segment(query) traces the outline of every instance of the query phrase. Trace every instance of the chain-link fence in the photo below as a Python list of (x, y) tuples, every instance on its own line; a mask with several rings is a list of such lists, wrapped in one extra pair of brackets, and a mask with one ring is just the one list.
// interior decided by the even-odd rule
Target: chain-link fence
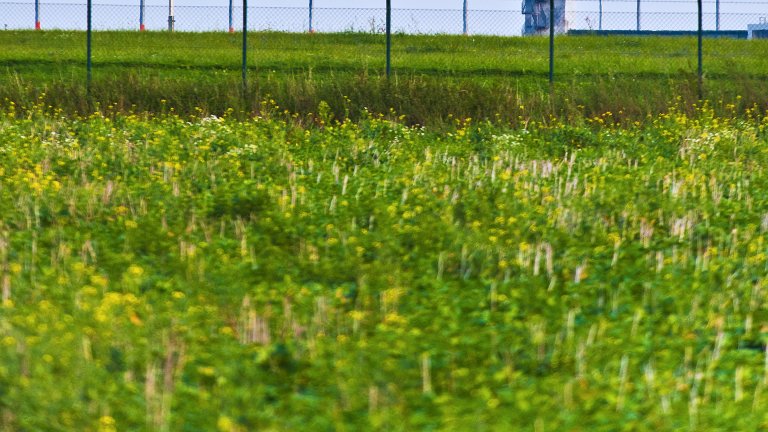
[[(695, 1), (623, 0), (566, 0), (566, 28), (570, 30), (607, 31), (694, 31), (697, 27), (697, 6)], [(234, 16), (234, 27), (239, 28), (243, 9), (237, 4), (190, 5), (178, 1), (172, 6), (165, 4), (122, 4), (98, 3), (93, 5), (93, 30), (137, 30), (143, 25), (148, 30), (167, 30), (169, 15), (173, 16), (175, 30), (196, 32), (211, 31), (228, 31)], [(393, 32), (415, 34), (461, 34), (465, 29), (471, 34), (508, 36), (521, 34), (525, 21), (522, 7), (516, 5), (508, 10), (462, 10), (462, 1), (455, 1), (455, 7), (442, 9), (392, 9)], [(256, 5), (249, 8), (249, 29), (291, 32), (354, 32), (383, 33), (385, 28), (385, 11), (383, 7), (377, 8), (289, 7), (261, 7)], [(34, 28), (37, 22), (44, 29), (85, 30), (86, 3), (27, 2), (0, 2), (0, 24), (6, 29)], [(768, 16), (768, 1), (732, 0), (709, 0), (704, 2), (704, 29), (709, 30), (747, 31), (749, 25), (765, 23)]]
[[(370, 71), (374, 77), (392, 75), (414, 77), (414, 87), (480, 79), (484, 85), (494, 86), (503, 81), (542, 95), (548, 75), (551, 89), (592, 85), (608, 99), (611, 91), (661, 92), (668, 96), (682, 88), (690, 98), (717, 97), (721, 94), (762, 94), (768, 69), (764, 42), (720, 41), (702, 44), (703, 36), (737, 38), (768, 37), (768, 0), (670, 0), (559, 0), (565, 13), (553, 13), (549, 20), (549, 0), (528, 0), (519, 8), (507, 10), (462, 9), (463, 0), (455, 0), (455, 9), (392, 9), (390, 22), (395, 38), (383, 36), (387, 29), (386, 8), (272, 7), (248, 6), (246, 32), (242, 32), (244, 13), (241, 0), (221, 1), (222, 5), (199, 6), (178, 2), (207, 0), (168, 0), (170, 4), (147, 4), (142, 0), (133, 5), (92, 3), (91, 31), (85, 39), (87, 3), (36, 3), (32, 1), (0, 4), (0, 25), (7, 29), (76, 30), (68, 32), (0, 32), (5, 44), (0, 56), (7, 75), (0, 77), (0, 98), (12, 93), (36, 94), (37, 90), (50, 94), (48, 83), (56, 79), (63, 99), (70, 90), (70, 81), (83, 81), (85, 99), (117, 100), (129, 105), (134, 100), (166, 99), (177, 87), (208, 101), (212, 97), (201, 81), (217, 87), (222, 107), (231, 102), (232, 88), (240, 88), (244, 105), (256, 99), (254, 95), (280, 94), (302, 106), (314, 97), (328, 99), (359, 90), (351, 84), (344, 91), (332, 86), (367, 80)], [(540, 25), (554, 22), (555, 33), (683, 34), (688, 38), (585, 38), (565, 36), (558, 39), (528, 38), (421, 37), (412, 35), (448, 35), (455, 34), (517, 36), (528, 33), (549, 35), (549, 28)], [(329, 92), (318, 97), (313, 83), (322, 81)], [(321, 38), (299, 35), (307, 32), (332, 33)], [(92, 99), (90, 91), (94, 82), (101, 93)], [(534, 18), (522, 12), (533, 10), (544, 15)], [(250, 31), (266, 31), (248, 38)], [(168, 32), (171, 22), (176, 33)], [(368, 96), (359, 95), (362, 104)], [(525, 7), (535, 1), (536, 8)]]

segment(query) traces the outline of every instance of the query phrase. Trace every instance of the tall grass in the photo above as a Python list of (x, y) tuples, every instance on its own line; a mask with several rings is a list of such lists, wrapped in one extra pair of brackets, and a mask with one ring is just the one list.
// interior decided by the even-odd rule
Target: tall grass
[[(547, 46), (544, 38), (523, 38), (397, 35), (394, 40), (394, 75), (388, 80), (384, 75), (383, 36), (368, 34), (310, 34), (258, 33), (249, 39), (249, 89), (243, 94), (240, 78), (240, 35), (220, 33), (99, 32), (94, 35), (94, 75), (91, 106), (86, 99), (84, 34), (76, 32), (42, 32), (16, 31), (0, 33), (0, 42), (5, 48), (0, 54), (0, 97), (28, 105), (42, 96), (50, 104), (71, 112), (86, 112), (97, 106), (111, 105), (119, 110), (197, 112), (221, 113), (231, 109), (240, 112), (262, 100), (274, 99), (283, 110), (305, 114), (316, 111), (321, 102), (326, 102), (336, 116), (356, 117), (362, 111), (405, 113), (410, 123), (439, 124), (451, 117), (470, 117), (512, 122), (533, 118), (593, 116), (612, 111), (617, 118), (635, 121), (666, 109), (671, 101), (691, 108), (699, 99), (695, 74), (695, 41), (689, 38), (593, 37), (564, 37), (557, 39), (556, 84), (551, 89), (547, 81)], [(710, 40), (705, 45), (705, 96), (719, 106), (738, 104), (741, 108), (764, 105), (768, 95), (768, 61), (763, 54), (768, 45), (761, 41)]]

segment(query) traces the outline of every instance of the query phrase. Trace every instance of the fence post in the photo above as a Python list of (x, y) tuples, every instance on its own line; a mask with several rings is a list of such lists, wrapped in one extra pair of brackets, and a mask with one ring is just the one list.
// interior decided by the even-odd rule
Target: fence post
[(468, 35), (468, 0), (463, 0), (463, 35)]
[(716, 31), (720, 32), (720, 0), (716, 0)]
[(549, 23), (550, 30), (549, 47), (549, 82), (551, 86), (554, 82), (554, 47), (555, 25), (555, 20), (554, 16), (555, 10), (555, 0), (550, 0)]
[(391, 0), (386, 0), (386, 75), (389, 79), (391, 72)]
[(248, 98), (247, 93), (247, 42), (248, 20), (248, 13), (247, 0), (243, 0), (243, 19), (242, 52), (242, 67), (241, 71), (242, 83), (243, 96), (246, 103), (246, 108), (248, 108), (247, 102)]
[(313, 0), (309, 0), (309, 16), (308, 20), (309, 24), (309, 33), (314, 33), (313, 18)]
[(229, 33), (234, 33), (233, 18), (233, 0), (229, 0), (228, 15), (228, 20), (229, 24), (228, 29)]
[(168, 26), (168, 30), (169, 32), (173, 32), (175, 27), (174, 6), (174, 0), (169, 0), (169, 7)]
[(35, 0), (35, 5), (34, 3), (35, 11), (35, 29), (40, 31), (41, 27), (39, 13), (39, 0)]
[(602, 0), (599, 0), (599, 31), (602, 31), (603, 29), (603, 4)]
[(91, 100), (92, 64), (92, 0), (87, 0), (87, 26), (86, 49), (86, 67), (87, 71), (86, 80), (86, 102), (90, 111), (92, 107)]
[(637, 0), (636, 13), (636, 30), (638, 33), (641, 29), (641, 0)]
[(702, 100), (704, 95), (703, 94), (703, 7), (702, 0), (697, 0), (698, 10), (698, 78), (698, 89), (699, 99)]
[(139, 31), (145, 31), (145, 24), (144, 20), (145, 14), (145, 0), (140, 0), (140, 5), (139, 3), (140, 11), (139, 17), (140, 25)]

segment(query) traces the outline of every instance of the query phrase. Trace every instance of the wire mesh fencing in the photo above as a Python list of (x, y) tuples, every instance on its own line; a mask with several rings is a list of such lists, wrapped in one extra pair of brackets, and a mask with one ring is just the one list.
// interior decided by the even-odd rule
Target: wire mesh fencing
[[(587, 31), (694, 31), (697, 27), (697, 1), (623, 0), (567, 0), (564, 29)], [(194, 32), (228, 31), (233, 23), (239, 29), (242, 9), (236, 0), (231, 7), (227, 4), (194, 5), (177, 2), (173, 6), (163, 3), (139, 4), (97, 3), (93, 5), (93, 30), (137, 30), (141, 27), (156, 31), (167, 30), (169, 16), (173, 16), (174, 30)], [(462, 2), (454, 1), (455, 5), (440, 9), (423, 9), (413, 8), (392, 10), (392, 29), (394, 33), (415, 34), (462, 34), (513, 36), (521, 34), (525, 21), (522, 7), (492, 10), (462, 9)], [(291, 7), (262, 7), (257, 4), (249, 8), (249, 30), (295, 32), (352, 32), (383, 33), (385, 29), (385, 8)], [(0, 2), (0, 24), (6, 29), (29, 29), (38, 24), (44, 29), (85, 30), (86, 3), (29, 2)], [(768, 0), (709, 0), (704, 2), (704, 29), (715, 31), (747, 31), (748, 26), (766, 22), (768, 15)]]
[[(402, 36), (390, 47), (390, 38), (379, 37), (388, 29), (386, 8), (278, 7), (251, 6), (247, 10), (246, 33), (220, 36), (214, 34), (243, 29), (243, 9), (236, 0), (220, 5), (162, 4), (147, 4), (140, 0), (138, 5), (97, 3), (92, 5), (93, 42), (88, 32), (86, 89), (90, 89), (92, 64), (105, 76), (129, 71), (162, 79), (194, 73), (219, 79), (240, 68), (245, 96), (249, 73), (258, 76), (328, 73), (367, 76), (369, 71), (389, 77), (392, 68), (416, 76), (460, 78), (483, 76), (490, 80), (529, 79), (537, 86), (548, 76), (551, 84), (557, 81), (572, 85), (617, 80), (634, 85), (642, 80), (651, 90), (669, 79), (688, 82), (701, 98), (705, 73), (720, 84), (735, 77), (746, 77), (744, 83), (764, 79), (768, 66), (759, 44), (720, 44), (703, 54), (702, 43), (687, 39), (657, 38), (651, 44), (641, 38), (616, 38), (604, 43), (588, 38), (564, 37), (548, 47), (541, 37), (522, 44), (503, 38), (453, 38), (449, 44), (438, 46), (436, 38), (416, 38), (409, 35), (449, 35), (453, 34), (519, 36), (534, 26), (535, 33), (550, 34), (549, 30), (537, 26), (549, 22), (547, 0), (525, 0), (538, 4), (537, 12), (544, 14), (531, 21), (525, 6), (506, 10), (450, 9), (395, 9), (391, 11), (391, 31)], [(768, 37), (768, 0), (697, 1), (691, 0), (555, 0), (567, 5), (554, 27), (556, 33), (598, 33), (655, 34), (667, 32), (698, 37), (699, 19), (709, 36), (746, 38), (750, 35)], [(7, 29), (59, 29), (73, 32), (48, 33), (47, 46), (41, 46), (40, 38), (10, 34), (23, 61), (9, 61), (13, 75), (36, 74), (40, 69), (61, 68), (60, 76), (74, 75), (71, 68), (80, 65), (87, 11), (86, 3), (37, 3), (29, 2), (0, 3), (0, 25)], [(298, 38), (295, 34), (309, 32), (350, 34), (326, 39)], [(248, 31), (271, 31), (246, 40)], [(176, 38), (170, 31), (191, 33)], [(337, 44), (348, 44), (341, 56)], [(470, 46), (475, 40), (482, 41), (482, 48)], [(31, 59), (36, 48), (42, 57)], [(25, 43), (30, 45), (29, 53), (22, 50)]]

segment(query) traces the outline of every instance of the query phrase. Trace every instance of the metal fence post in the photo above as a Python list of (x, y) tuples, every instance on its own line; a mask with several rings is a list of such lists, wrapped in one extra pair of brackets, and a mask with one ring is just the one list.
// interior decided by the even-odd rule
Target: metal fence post
[(463, 0), (463, 35), (468, 35), (468, 0)]
[(40, 31), (41, 27), (39, 13), (39, 0), (35, 0), (35, 5), (34, 3), (35, 11), (35, 29)]
[(699, 99), (702, 100), (703, 98), (703, 4), (702, 0), (697, 0), (698, 10), (698, 78), (698, 89)]
[(389, 77), (391, 73), (391, 0), (386, 0), (386, 76)]
[(603, 29), (603, 1), (601, 0), (599, 0), (599, 31), (602, 31)]
[(241, 72), (242, 82), (243, 96), (246, 101), (248, 100), (247, 93), (247, 49), (248, 13), (247, 0), (243, 0), (243, 17), (242, 54), (242, 67)]
[(145, 31), (145, 24), (144, 20), (145, 14), (145, 0), (140, 0), (140, 4), (139, 5), (140, 9), (139, 14), (139, 20), (140, 26), (139, 30), (141, 31)]
[(550, 30), (549, 47), (549, 80), (550, 84), (554, 84), (554, 47), (555, 25), (555, 16), (554, 18), (555, 10), (555, 0), (550, 0), (549, 23)]
[(314, 33), (313, 18), (313, 0), (309, 0), (309, 12), (308, 23), (309, 33)]
[(169, 0), (169, 7), (168, 26), (168, 30), (169, 32), (173, 32), (175, 27), (174, 6), (174, 0)]
[(636, 13), (636, 30), (638, 33), (641, 29), (641, 0), (637, 0)]
[(233, 0), (229, 0), (228, 9), (228, 21), (229, 25), (228, 27), (229, 33), (234, 33), (233, 18)]
[(720, 0), (716, 0), (716, 5), (715, 3), (716, 9), (716, 31), (720, 32)]
[(86, 80), (86, 101), (89, 107), (89, 111), (91, 108), (91, 93), (92, 71), (92, 0), (87, 0), (87, 20), (86, 55), (86, 67), (87, 71)]

